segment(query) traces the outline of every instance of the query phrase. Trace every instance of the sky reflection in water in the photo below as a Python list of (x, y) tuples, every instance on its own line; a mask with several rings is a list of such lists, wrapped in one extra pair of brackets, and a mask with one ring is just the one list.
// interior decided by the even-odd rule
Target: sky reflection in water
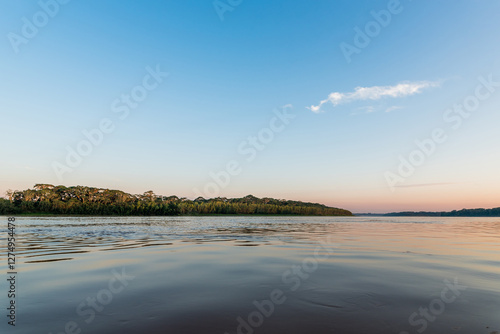
[[(239, 325), (242, 333), (346, 333), (436, 333), (490, 333), (500, 330), (500, 284), (500, 219), (484, 218), (317, 217), (135, 217), (119, 218), (97, 217), (65, 218), (47, 217), (39, 218), (18, 218), (18, 323), (14, 330), (3, 321), (0, 327), (14, 333), (64, 333), (66, 324), (73, 321), (83, 333), (236, 333)], [(451, 303), (443, 303), (444, 309), (426, 316), (418, 314), (420, 308), (438, 307), (447, 280), (453, 283), (455, 279), (465, 287)], [(255, 301), (271, 300), (272, 291), (281, 291), (281, 304), (273, 304), (272, 315), (257, 317)], [(118, 277), (123, 273), (131, 277), (119, 292), (100, 295), (107, 304), (98, 304), (100, 291), (121, 287)], [(88, 306), (88, 298), (97, 300), (97, 307)], [(5, 250), (6, 239), (2, 235), (1, 244)], [(7, 290), (6, 282), (2, 282), (2, 292)], [(1, 261), (7, 263), (4, 251)]]

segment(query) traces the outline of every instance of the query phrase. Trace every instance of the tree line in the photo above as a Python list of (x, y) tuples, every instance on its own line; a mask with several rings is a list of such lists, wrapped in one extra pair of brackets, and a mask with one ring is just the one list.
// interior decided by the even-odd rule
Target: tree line
[(173, 215), (235, 214), (250, 215), (304, 215), (327, 216), (352, 216), (351, 211), (330, 207), (320, 204), (269, 198), (258, 198), (251, 195), (241, 198), (227, 198), (221, 197), (209, 199), (199, 197), (194, 200), (172, 196), (155, 195), (153, 191), (148, 191), (140, 195), (131, 194), (118, 190), (80, 186), (65, 187), (61, 185), (57, 186), (46, 184), (37, 184), (31, 189), (16, 191), (8, 190), (5, 198), (0, 198), (0, 214), (6, 215), (17, 214), (94, 215), (117, 215), (121, 216), (148, 215), (160, 216)]
[(500, 207), (496, 207), (498, 208), (484, 209), (485, 208), (467, 209), (455, 210), (447, 212), (427, 212), (423, 211), (417, 212), (410, 211), (404, 212), (399, 212), (389, 213), (385, 216), (431, 216), (454, 217), (500, 217)]

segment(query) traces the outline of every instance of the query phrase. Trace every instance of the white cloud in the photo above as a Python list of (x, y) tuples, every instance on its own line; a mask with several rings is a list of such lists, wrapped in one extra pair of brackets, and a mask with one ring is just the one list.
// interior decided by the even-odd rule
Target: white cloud
[(405, 188), (422, 187), (435, 186), (439, 186), (452, 185), (456, 183), (422, 183), (420, 184), (400, 185), (395, 187), (401, 188)]
[(362, 112), (360, 113), (371, 113), (376, 111), (376, 108), (373, 106), (362, 106), (364, 107), (360, 107), (355, 110), (360, 111)]
[(402, 106), (393, 106), (387, 107), (381, 106), (377, 106), (367, 105), (369, 106), (364, 106), (356, 108), (355, 111), (350, 114), (351, 115), (355, 115), (366, 114), (383, 111), (387, 113), (396, 110), (404, 109), (404, 107)]
[(336, 92), (330, 93), (327, 99), (320, 101), (319, 105), (313, 106), (307, 108), (316, 113), (321, 112), (321, 107), (325, 104), (329, 102), (336, 106), (340, 104), (348, 103), (361, 100), (378, 100), (382, 98), (398, 98), (412, 95), (420, 93), (427, 88), (436, 87), (440, 86), (440, 82), (423, 81), (418, 82), (403, 82), (393, 86), (356, 87), (353, 92), (344, 93)]

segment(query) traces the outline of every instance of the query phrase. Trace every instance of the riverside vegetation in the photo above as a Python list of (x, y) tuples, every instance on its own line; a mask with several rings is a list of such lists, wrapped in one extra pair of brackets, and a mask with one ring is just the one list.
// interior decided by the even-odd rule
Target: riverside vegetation
[(194, 200), (172, 196), (155, 195), (152, 191), (148, 191), (141, 195), (130, 194), (122, 191), (82, 186), (67, 187), (62, 185), (56, 186), (48, 184), (36, 184), (33, 189), (18, 191), (7, 190), (6, 194), (7, 198), (0, 198), (0, 214), (35, 214), (90, 215), (117, 215), (121, 216), (148, 215), (162, 216), (167, 215), (239, 214), (244, 215), (301, 215), (324, 216), (353, 216), (350, 211), (314, 203), (268, 198), (260, 198), (250, 195), (240, 198), (227, 198), (221, 197), (209, 199), (199, 197)]
[(385, 214), (385, 216), (428, 216), (451, 217), (500, 217), (500, 207), (493, 208), (487, 209), (483, 208), (455, 210), (447, 212), (433, 212), (421, 211), (417, 212), (411, 211), (401, 212), (397, 212)]

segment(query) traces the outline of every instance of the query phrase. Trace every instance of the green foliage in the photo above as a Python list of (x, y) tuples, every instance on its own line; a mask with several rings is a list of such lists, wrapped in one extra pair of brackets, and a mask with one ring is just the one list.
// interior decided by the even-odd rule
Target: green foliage
[(249, 215), (253, 214), (268, 215), (276, 214), (287, 215), (352, 216), (351, 212), (341, 209), (329, 207), (322, 204), (264, 198), (260, 199), (251, 195), (241, 198), (221, 198), (205, 199), (201, 197), (194, 200), (172, 196), (168, 197), (154, 194), (151, 190), (141, 195), (134, 195), (116, 190), (79, 186), (69, 187), (44, 184), (36, 184), (34, 188), (21, 191), (14, 191), (8, 194), (9, 199), (0, 199), (0, 214), (53, 214), (76, 215), (118, 215), (122, 216), (135, 215), (147, 215), (162, 216), (171, 215), (240, 214)]

